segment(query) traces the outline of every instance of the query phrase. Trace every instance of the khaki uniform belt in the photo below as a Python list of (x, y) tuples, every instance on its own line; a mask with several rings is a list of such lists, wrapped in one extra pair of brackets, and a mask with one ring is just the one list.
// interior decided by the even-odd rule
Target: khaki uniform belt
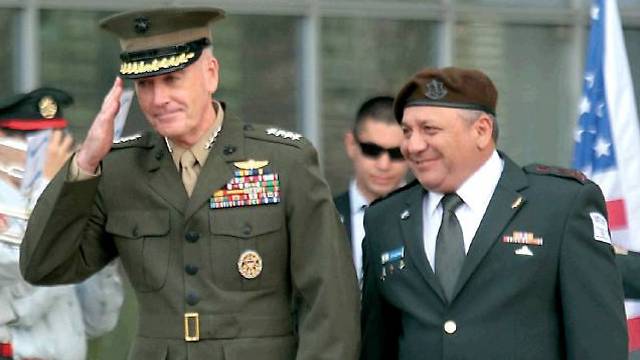
[(280, 336), (291, 335), (293, 328), (290, 317), (257, 317), (238, 315), (186, 313), (171, 316), (163, 315), (140, 315), (138, 330), (138, 336), (154, 338), (161, 338), (182, 339), (189, 341), (243, 338)]

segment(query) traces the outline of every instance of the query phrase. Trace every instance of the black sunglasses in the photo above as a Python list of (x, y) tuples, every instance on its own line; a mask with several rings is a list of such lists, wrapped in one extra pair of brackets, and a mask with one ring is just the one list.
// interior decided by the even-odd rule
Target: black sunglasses
[(355, 139), (359, 146), (362, 152), (365, 156), (373, 158), (377, 158), (381, 156), (385, 151), (389, 156), (392, 161), (400, 161), (405, 160), (401, 152), (399, 147), (389, 148), (385, 148), (377, 144), (368, 142), (362, 142), (356, 137)]

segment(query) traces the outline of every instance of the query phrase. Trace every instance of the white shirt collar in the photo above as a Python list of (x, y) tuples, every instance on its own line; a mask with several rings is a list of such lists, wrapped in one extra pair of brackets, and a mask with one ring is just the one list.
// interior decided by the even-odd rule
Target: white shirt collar
[[(502, 173), (504, 162), (500, 157), (495, 149), (489, 159), (460, 186), (456, 192), (468, 207), (473, 211), (480, 211), (484, 213)], [(428, 195), (427, 210), (430, 214), (434, 214), (444, 194), (433, 191), (428, 191)]]
[(494, 150), (490, 158), (474, 173), (462, 184), (456, 192), (462, 199), (466, 205), (470, 207), (472, 211), (479, 211), (484, 212), (491, 198), (502, 173), (505, 162), (501, 159), (496, 150)]
[(362, 194), (358, 188), (355, 179), (350, 182), (349, 188), (350, 200), (350, 210), (352, 214), (354, 214), (365, 209), (363, 208), (369, 205), (369, 204), (365, 197)]

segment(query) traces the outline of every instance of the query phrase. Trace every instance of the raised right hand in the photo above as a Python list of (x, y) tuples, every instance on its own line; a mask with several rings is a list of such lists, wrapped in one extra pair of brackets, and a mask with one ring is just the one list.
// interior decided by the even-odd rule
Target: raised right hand
[(95, 118), (80, 149), (77, 154), (76, 159), (78, 167), (87, 172), (91, 173), (95, 173), (101, 161), (109, 152), (113, 142), (115, 117), (118, 112), (120, 105), (120, 100), (123, 90), (123, 80), (117, 76), (113, 85), (103, 102), (101, 109)]

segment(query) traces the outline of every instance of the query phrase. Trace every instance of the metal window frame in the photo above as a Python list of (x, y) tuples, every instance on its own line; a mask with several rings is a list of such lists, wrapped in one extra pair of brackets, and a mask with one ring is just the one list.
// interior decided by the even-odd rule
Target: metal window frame
[[(414, 2), (371, 0), (219, 0), (214, 4), (223, 8), (230, 14), (295, 16), (300, 17), (299, 52), (302, 92), (299, 96), (300, 119), (299, 128), (318, 148), (322, 155), (322, 133), (320, 108), (322, 94), (320, 49), (322, 32), (321, 24), (324, 17), (356, 17), (404, 20), (426, 20), (439, 22), (438, 42), (439, 46), (438, 65), (443, 66), (450, 65), (455, 52), (455, 25), (460, 21), (490, 20), (494, 22), (512, 24), (564, 25), (571, 26), (574, 32), (573, 52), (576, 64), (582, 64), (585, 45), (583, 40), (588, 22), (589, 0), (567, 0), (567, 7), (539, 7), (529, 6), (515, 7), (461, 4), (453, 0), (441, 0)], [(16, 81), (13, 86), (16, 91), (26, 91), (38, 86), (40, 81), (39, 16), (40, 10), (58, 9), (105, 11), (127, 10), (147, 6), (158, 6), (158, 0), (112, 0), (108, 2), (101, 0), (0, 0), (0, 9), (17, 9), (19, 14), (17, 48), (13, 55), (17, 57)], [(637, 8), (625, 7), (622, 16), (625, 26), (640, 26), (640, 3)], [(576, 66), (575, 71), (571, 76), (575, 85), (571, 90), (576, 102), (580, 95), (581, 66)], [(167, 0), (162, 5), (212, 5), (210, 0), (192, 1)]]

